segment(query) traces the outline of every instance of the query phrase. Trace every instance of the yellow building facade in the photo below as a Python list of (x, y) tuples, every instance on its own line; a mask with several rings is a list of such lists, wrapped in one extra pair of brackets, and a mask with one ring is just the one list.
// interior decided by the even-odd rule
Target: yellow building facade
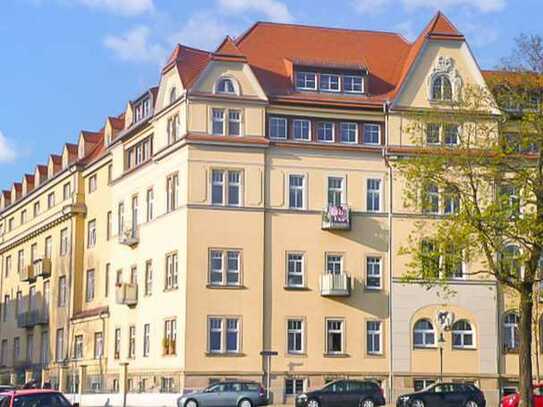
[[(396, 34), (265, 23), (258, 23), (236, 40), (227, 37), (214, 53), (178, 45), (161, 73), (159, 84), (128, 103), (122, 116), (108, 118), (99, 132), (81, 132), (77, 145), (67, 144), (61, 153), (3, 193), (0, 200), (1, 321), (0, 328), (0, 362), (5, 381), (21, 383), (34, 377), (70, 392), (135, 393), (180, 393), (201, 388), (214, 381), (228, 378), (269, 379), (274, 401), (288, 401), (295, 394), (342, 376), (379, 380), (389, 398), (439, 379), (442, 369), (445, 379), (473, 382), (482, 389), (491, 405), (514, 384), (518, 368), (515, 357), (515, 316), (495, 282), (467, 277), (467, 263), (450, 284), (458, 294), (446, 300), (435, 291), (400, 282), (410, 260), (399, 253), (420, 215), (405, 207), (402, 182), (390, 163), (414, 146), (406, 131), (407, 115), (457, 96), (463, 86), (486, 84), (464, 38), (444, 16), (438, 13), (413, 44)], [(449, 317), (447, 330), (438, 327), (438, 314)], [(262, 350), (277, 352), (269, 362)]]

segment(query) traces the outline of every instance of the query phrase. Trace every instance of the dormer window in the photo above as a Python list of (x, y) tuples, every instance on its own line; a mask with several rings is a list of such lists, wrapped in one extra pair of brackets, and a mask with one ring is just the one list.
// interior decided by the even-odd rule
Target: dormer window
[(452, 99), (452, 87), (450, 79), (444, 75), (438, 75), (434, 80), (432, 86), (432, 100), (451, 101)]
[(347, 75), (343, 77), (343, 83), (344, 91), (348, 93), (364, 93), (363, 80), (362, 76), (348, 75)]
[(320, 90), (330, 92), (339, 92), (340, 90), (340, 76), (335, 74), (320, 74)]
[(151, 106), (149, 97), (146, 97), (140, 101), (135, 104), (134, 111), (134, 122), (138, 122), (147, 117), (150, 113), (150, 106)]
[(175, 102), (177, 98), (177, 92), (176, 87), (173, 87), (170, 91), (169, 99), (169, 103), (171, 104)]
[(317, 74), (310, 72), (296, 72), (296, 88), (300, 90), (317, 90)]
[(237, 94), (236, 87), (234, 81), (230, 78), (220, 78), (217, 82), (216, 87), (215, 89), (216, 93), (223, 94), (228, 94), (233, 95)]

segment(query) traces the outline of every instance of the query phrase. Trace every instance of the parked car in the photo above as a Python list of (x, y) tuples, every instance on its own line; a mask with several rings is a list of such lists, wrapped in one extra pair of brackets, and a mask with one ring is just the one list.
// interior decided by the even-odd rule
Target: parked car
[[(518, 392), (513, 393), (503, 397), (500, 404), (501, 407), (517, 407), (520, 403), (520, 396)], [(533, 390), (533, 407), (543, 407), (543, 384), (535, 384)]]
[(0, 407), (22, 407), (33, 406), (56, 407), (79, 407), (79, 403), (72, 404), (66, 399), (62, 393), (53, 390), (33, 389), (21, 390), (5, 392), (0, 393)]
[(253, 407), (265, 405), (268, 403), (265, 390), (259, 383), (246, 381), (230, 381), (228, 382), (222, 382), (211, 385), (202, 391), (187, 394), (179, 398), (177, 402), (178, 407), (205, 407), (209, 406), (218, 407)]
[(486, 407), (486, 401), (482, 392), (475, 386), (471, 384), (453, 383), (437, 383), (419, 391), (412, 393), (402, 395), (398, 398), (396, 406), (400, 407)]
[(381, 406), (386, 405), (383, 390), (377, 383), (370, 381), (348, 380), (337, 380), (326, 385), (322, 389), (304, 393), (297, 396), (295, 402), (296, 407), (370, 407)]
[(2, 393), (16, 390), (16, 386), (12, 385), (0, 385), (0, 393)]

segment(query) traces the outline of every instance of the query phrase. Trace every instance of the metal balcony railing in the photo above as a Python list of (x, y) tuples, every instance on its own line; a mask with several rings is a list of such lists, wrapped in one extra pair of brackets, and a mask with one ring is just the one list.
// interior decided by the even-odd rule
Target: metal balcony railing
[(116, 303), (122, 305), (133, 306), (137, 304), (138, 300), (137, 285), (130, 283), (121, 283), (116, 285)]
[(41, 309), (39, 310), (26, 311), (17, 315), (17, 324), (18, 328), (32, 328), (37, 325), (47, 325), (49, 322), (49, 315), (48, 310)]
[(350, 296), (351, 292), (351, 277), (344, 273), (323, 273), (320, 278), (320, 286), (321, 296)]

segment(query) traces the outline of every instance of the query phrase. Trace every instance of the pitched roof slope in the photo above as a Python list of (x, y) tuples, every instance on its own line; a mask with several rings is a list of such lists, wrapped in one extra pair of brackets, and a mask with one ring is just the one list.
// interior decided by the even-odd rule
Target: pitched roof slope
[(183, 83), (186, 88), (190, 88), (201, 72), (207, 65), (211, 58), (211, 54), (210, 52), (178, 44), (169, 57), (167, 62), (162, 71), (163, 74), (171, 69), (171, 68), (176, 67)]

